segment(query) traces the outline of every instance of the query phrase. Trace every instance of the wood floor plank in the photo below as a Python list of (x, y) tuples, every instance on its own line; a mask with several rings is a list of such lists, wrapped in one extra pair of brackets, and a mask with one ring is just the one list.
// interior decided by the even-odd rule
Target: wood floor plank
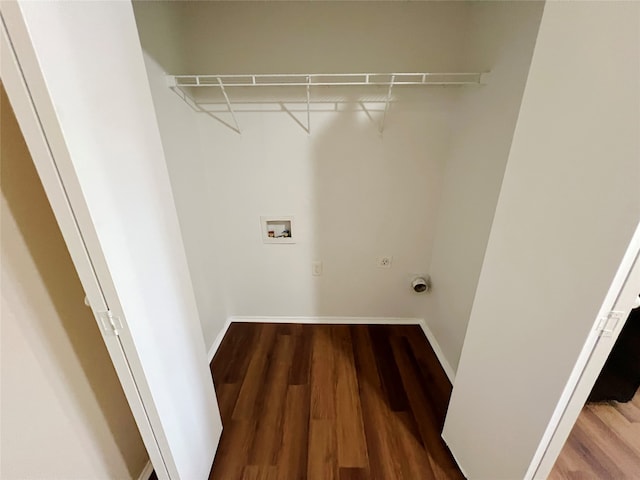
[(590, 411), (600, 419), (607, 428), (611, 430), (616, 437), (615, 442), (624, 442), (631, 449), (635, 452), (636, 456), (640, 459), (640, 423), (635, 423), (629, 422), (627, 418), (618, 411), (614, 405), (604, 405), (594, 404), (592, 405), (586, 405), (585, 408)]
[(377, 367), (375, 356), (371, 344), (371, 339), (369, 333), (368, 325), (353, 325), (349, 327), (352, 341), (352, 346), (354, 354), (354, 362), (359, 382), (361, 388), (363, 383), (370, 386), (375, 390), (381, 390), (383, 387)]
[[(256, 326), (246, 323), (232, 322), (211, 364), (211, 369), (213, 377), (220, 383), (240, 383), (245, 375), (251, 356), (248, 352), (251, 352), (255, 341)], [(228, 360), (233, 358), (233, 362)]]
[(437, 415), (442, 418), (445, 416), (452, 390), (451, 382), (442, 368), (436, 355), (431, 346), (428, 342), (422, 330), (419, 326), (405, 326), (401, 333), (409, 344), (412, 353), (418, 366), (418, 370), (422, 379), (422, 383), (426, 385), (429, 392), (433, 392), (429, 396), (437, 410)]
[[(603, 480), (603, 478), (596, 475), (591, 472), (587, 471), (573, 471), (567, 475), (568, 480)], [(621, 480), (620, 478), (616, 480)]]
[(425, 480), (436, 479), (431, 465), (429, 455), (424, 448), (423, 443), (414, 420), (413, 415), (407, 412), (394, 412), (391, 419), (392, 421), (391, 425), (399, 447), (397, 454), (402, 460), (400, 464), (405, 479), (412, 479), (417, 478)]
[[(423, 480), (463, 478), (440, 436), (442, 405), (448, 401), (447, 387), (439, 379), (443, 374), (439, 365), (429, 366), (427, 351), (431, 348), (424, 338), (421, 345), (413, 326), (374, 328), (368, 326), (247, 324), (228, 329), (227, 335), (243, 337), (224, 339), (211, 367), (225, 427), (209, 480), (238, 480), (260, 478), (284, 480), (322, 479)], [(231, 368), (224, 363), (243, 356), (244, 366)], [(439, 373), (421, 371), (426, 366), (440, 369)], [(246, 352), (239, 346), (252, 345)]]
[(610, 459), (602, 450), (596, 441), (582, 425), (576, 425), (574, 429), (578, 435), (578, 439), (574, 440), (574, 447), (580, 455), (588, 464), (592, 471), (603, 478), (613, 478), (620, 479), (624, 478), (624, 474), (618, 467), (615, 462)]
[(392, 340), (394, 351), (398, 362), (402, 362), (402, 367), (403, 371), (401, 375), (405, 383), (418, 388), (421, 391), (420, 402), (425, 402), (430, 406), (424, 411), (430, 414), (431, 421), (438, 431), (442, 430), (444, 423), (443, 421), (446, 415), (447, 403), (440, 390), (434, 384), (427, 375), (422, 374), (422, 369), (412, 348), (406, 336), (396, 336)]
[[(615, 402), (615, 409), (623, 415), (624, 415), (627, 420), (632, 423), (640, 423), (640, 407), (636, 406), (635, 402), (629, 402), (623, 403)], [(638, 394), (635, 395), (637, 398)]]
[(247, 465), (243, 471), (242, 480), (279, 480), (277, 473), (277, 470), (275, 466), (266, 466)]
[(252, 443), (252, 439), (254, 428), (253, 422), (246, 420), (234, 420), (225, 427), (215, 457), (211, 472), (209, 478), (211, 480), (232, 480), (241, 479), (245, 465), (248, 463), (248, 454)]
[(263, 384), (263, 380), (270, 363), (272, 346), (276, 336), (276, 326), (271, 324), (255, 324), (257, 330), (256, 335), (260, 337), (260, 342), (256, 342), (256, 347), (251, 357), (232, 416), (234, 420), (246, 419), (245, 420), (253, 419), (255, 410), (256, 398)]
[(312, 452), (308, 459), (307, 479), (312, 480), (332, 480), (337, 478), (338, 472), (336, 450), (336, 440), (335, 423), (329, 419), (311, 419), (309, 426), (309, 452)]
[(277, 461), (278, 467), (278, 478), (282, 480), (298, 480), (306, 478), (308, 449), (310, 390), (308, 385), (289, 385), (287, 392), (283, 424), (283, 431), (282, 444)]
[(277, 458), (283, 435), (283, 427), (284, 407), (288, 386), (289, 371), (293, 353), (291, 335), (285, 334), (277, 334), (274, 346), (274, 351), (265, 377), (262, 382), (262, 387), (256, 399), (256, 425), (254, 439), (249, 456), (249, 465), (276, 465)]
[(294, 354), (294, 361), (290, 372), (289, 385), (308, 385), (309, 381), (311, 364), (313, 325), (297, 325), (294, 331), (296, 343)]
[(349, 327), (345, 325), (337, 325), (333, 329), (336, 351), (335, 357), (336, 371), (336, 416), (341, 421), (336, 422), (337, 430), (337, 439), (338, 467), (359, 467), (364, 468), (368, 467), (368, 458), (358, 383), (354, 360), (352, 342)]
[(282, 324), (278, 324), (277, 330), (277, 334), (282, 335), (292, 335), (295, 330), (295, 326), (293, 324), (283, 323)]
[(382, 382), (380, 378), (368, 328), (364, 326), (352, 326), (351, 330), (356, 368), (360, 379), (359, 384), (359, 390), (362, 404), (364, 424), (368, 453), (371, 478), (376, 480), (395, 479), (402, 479), (402, 470), (397, 456), (398, 445), (391, 429), (388, 399), (382, 389)]
[(367, 480), (370, 478), (370, 474), (366, 468), (343, 467), (339, 467), (339, 480)]
[(240, 383), (228, 384), (223, 383), (215, 386), (223, 426), (225, 426), (231, 421), (234, 408), (237, 401), (241, 385)]
[(595, 476), (596, 474), (592, 472), (592, 468), (586, 460), (581, 452), (585, 448), (575, 442), (571, 442), (567, 447), (565, 453), (560, 461), (552, 471), (552, 473), (549, 478), (566, 479), (570, 479), (578, 475), (584, 475), (588, 472)]
[(335, 399), (336, 379), (334, 355), (334, 348), (331, 331), (331, 326), (318, 325), (314, 331), (312, 342), (311, 365), (311, 419), (335, 419)]
[(230, 358), (235, 358), (235, 346), (240, 337), (239, 332), (247, 324), (231, 323), (210, 364), (210, 369), (214, 378), (216, 378), (218, 382), (225, 383), (225, 378), (228, 369), (232, 364), (226, 360)]
[(565, 467), (564, 463), (560, 463), (556, 469), (555, 467), (547, 478), (547, 480), (567, 480), (568, 478), (565, 472)]
[(389, 340), (389, 329), (383, 325), (373, 325), (368, 327), (375, 356), (378, 370), (383, 387), (392, 411), (406, 411), (408, 407), (408, 403), (404, 389), (400, 379), (400, 375), (394, 358)]
[[(594, 442), (600, 449), (605, 456), (619, 468), (622, 475), (625, 475), (627, 470), (632, 471), (636, 474), (640, 475), (640, 458), (632, 448), (625, 442), (621, 442), (614, 430), (610, 428), (597, 416), (588, 408), (581, 413), (585, 420), (583, 425), (588, 434), (593, 438)], [(607, 448), (613, 444), (618, 446), (615, 448)]]
[(585, 405), (555, 464), (550, 478), (557, 478), (560, 474), (570, 478), (616, 478), (616, 480), (628, 480), (640, 478), (640, 424), (636, 410), (640, 397), (640, 390), (629, 403), (611, 402), (595, 403)]
[(425, 478), (447, 479), (458, 478), (464, 478), (460, 472), (450, 452), (440, 437), (442, 421), (430, 407), (431, 403), (429, 397), (422, 386), (417, 364), (411, 361), (411, 349), (405, 338), (399, 337), (394, 337), (391, 343), (397, 360), (402, 381), (406, 387), (409, 405), (423, 444), (427, 453), (430, 470)]

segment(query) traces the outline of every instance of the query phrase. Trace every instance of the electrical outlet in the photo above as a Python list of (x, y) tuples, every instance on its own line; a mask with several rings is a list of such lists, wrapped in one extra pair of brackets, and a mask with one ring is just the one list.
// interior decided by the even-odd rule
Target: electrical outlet
[(312, 275), (315, 276), (321, 276), (323, 272), (323, 265), (322, 261), (313, 261), (312, 264)]
[(392, 264), (392, 258), (393, 257), (389, 256), (378, 257), (378, 261), (377, 263), (378, 267), (383, 268), (390, 268)]

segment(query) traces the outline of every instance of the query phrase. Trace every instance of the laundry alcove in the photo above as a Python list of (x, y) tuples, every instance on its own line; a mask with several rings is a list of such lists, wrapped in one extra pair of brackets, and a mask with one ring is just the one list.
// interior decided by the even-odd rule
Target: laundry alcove
[[(134, 9), (207, 347), (211, 347), (229, 317), (347, 317), (425, 320), (449, 376), (453, 378), (461, 348), (542, 11), (540, 3), (399, 2), (134, 2)], [(296, 224), (295, 244), (263, 244), (260, 217), (293, 216)], [(414, 72), (471, 75), (430, 77), (439, 85), (394, 85), (390, 95), (391, 75)], [(416, 295), (410, 287), (413, 277), (431, 274), (435, 287), (430, 295)], [(202, 82), (211, 86), (175, 88), (176, 82)], [(393, 257), (391, 268), (379, 268), (378, 257)], [(240, 87), (245, 83), (272, 82), (279, 86)], [(312, 263), (322, 262), (322, 276), (312, 275)], [(421, 83), (427, 76), (415, 76), (409, 79)], [(396, 75), (398, 84), (409, 78)]]
[[(628, 4), (575, 4), (531, 2), (352, 2), (260, 3), (229, 2), (133, 4), (207, 345), (213, 347), (228, 318), (375, 319), (400, 323), (409, 319), (423, 319), (430, 341), (451, 381), (457, 374), (465, 339), (467, 369), (455, 392), (443, 437), (475, 476), (534, 476), (537, 456), (546, 449), (542, 436), (600, 304), (637, 219), (638, 203), (629, 205), (637, 178), (637, 143), (625, 126), (637, 124), (637, 116), (618, 95), (637, 99), (637, 49), (630, 47), (637, 35), (637, 11)], [(385, 86), (315, 86), (311, 74), (386, 74), (397, 73), (488, 73), (475, 85), (394, 87), (392, 97)], [(293, 216), (298, 231), (295, 245), (270, 245), (260, 242), (260, 216)], [(261, 75), (298, 75), (298, 86), (220, 88), (220, 77), (237, 75), (236, 81), (257, 82)], [(177, 76), (219, 84), (214, 88), (186, 87), (192, 104), (172, 91)], [(517, 430), (523, 442), (503, 461), (509, 434), (498, 447), (490, 441), (496, 433)], [(604, 177), (620, 187), (604, 208), (592, 197)], [(430, 294), (417, 296), (408, 288), (412, 277), (429, 274), (434, 284)], [(517, 385), (506, 397), (519, 400), (504, 409), (496, 400), (505, 382), (500, 375)], [(543, 284), (544, 301), (531, 308), (528, 295)], [(591, 253), (573, 247), (588, 237), (593, 251), (603, 252), (596, 263)], [(592, 232), (591, 212), (598, 213), (600, 241)], [(581, 285), (593, 295), (576, 309)], [(377, 266), (381, 257), (392, 258), (391, 269)], [(512, 151), (516, 121), (521, 130), (516, 149)], [(496, 388), (484, 400), (477, 397), (490, 384)], [(612, 151), (617, 167), (602, 167)], [(508, 157), (512, 175), (503, 187)], [(593, 27), (610, 43), (594, 40)], [(530, 73), (535, 45), (539, 63)], [(468, 331), (473, 305), (477, 323)], [(626, 73), (615, 78), (607, 76), (618, 69)], [(323, 275), (312, 275), (319, 261)], [(624, 51), (617, 62), (611, 51)], [(545, 356), (546, 341), (555, 349)], [(525, 81), (530, 92), (524, 104)], [(540, 214), (538, 200), (547, 208)]]
[[(207, 362), (231, 321), (262, 321), (421, 324), (442, 366), (454, 384), (441, 435), (469, 477), (538, 478), (548, 473), (571, 419), (568, 397), (584, 390), (583, 361), (600, 337), (601, 316), (629, 307), (619, 290), (637, 253), (638, 184), (638, 5), (631, 2), (177, 2), (1, 2), (2, 81), (155, 469), (161, 478), (205, 478), (222, 430)], [(462, 85), (424, 85), (424, 80), (462, 74), (479, 77)], [(432, 292), (419, 294), (410, 289), (412, 279), (429, 275)], [(321, 77), (354, 79), (327, 86)], [(241, 86), (268, 78), (278, 85)], [(398, 84), (413, 75), (413, 85)]]

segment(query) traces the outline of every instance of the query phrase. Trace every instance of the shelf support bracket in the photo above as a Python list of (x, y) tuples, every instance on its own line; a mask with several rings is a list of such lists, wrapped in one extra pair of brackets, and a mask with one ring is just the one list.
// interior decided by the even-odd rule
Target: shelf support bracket
[(309, 134), (311, 133), (310, 128), (311, 127), (310, 120), (310, 91), (311, 77), (307, 76), (306, 94), (307, 96), (307, 133)]
[(199, 113), (203, 113), (208, 115), (228, 128), (241, 135), (237, 121), (235, 127), (217, 116), (212, 112), (205, 109), (193, 98), (184, 91), (181, 86), (177, 84), (174, 76), (167, 76), (167, 83), (170, 89), (194, 111)]
[(230, 100), (223, 83), (221, 78), (217, 77), (218, 84), (224, 97), (227, 104), (228, 109), (232, 117), (235, 124), (235, 129), (237, 133), (241, 134), (241, 130), (238, 122), (233, 108)]
[(196, 101), (181, 88), (178, 84), (174, 76), (167, 76), (166, 79), (167, 86), (195, 112), (202, 112), (203, 110), (199, 106)]
[(379, 130), (380, 135), (382, 135), (384, 130), (385, 123), (391, 100), (392, 96), (392, 91), (394, 84), (395, 79), (395, 75), (391, 75), (391, 81), (390, 81), (383, 114), (382, 120), (380, 125)]

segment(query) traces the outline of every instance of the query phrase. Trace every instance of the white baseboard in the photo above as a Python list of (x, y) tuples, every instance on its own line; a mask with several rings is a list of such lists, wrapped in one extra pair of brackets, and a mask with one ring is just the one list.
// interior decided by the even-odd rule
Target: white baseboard
[(445, 444), (446, 444), (458, 467), (466, 479), (470, 478), (461, 464), (456, 455), (454, 449), (449, 448), (449, 444), (444, 436), (444, 431), (441, 435), (441, 438)]
[(280, 317), (272, 316), (233, 316), (229, 318), (231, 322), (279, 323), (316, 324), (376, 324), (380, 325), (389, 324), (411, 324), (419, 325), (423, 319), (415, 318), (387, 317), (352, 317), (330, 316), (286, 316)]
[(154, 468), (150, 460), (149, 460), (138, 477), (137, 476), (137, 480), (148, 480), (152, 473), (154, 469)]
[(450, 381), (453, 386), (455, 377), (455, 372), (451, 365), (446, 358), (434, 335), (428, 326), (425, 320), (421, 318), (420, 325), (432, 348), (442, 367)]
[(229, 327), (233, 320), (233, 317), (229, 317), (218, 334), (214, 340), (213, 343), (208, 352), (208, 358), (209, 364), (211, 363)]
[(328, 316), (306, 317), (297, 316), (293, 317), (251, 316), (230, 316), (214, 341), (209, 351), (209, 362), (211, 362), (215, 354), (221, 343), (223, 338), (232, 322), (273, 323), (321, 324), (370, 324), (379, 325), (392, 324), (419, 325), (422, 329), (437, 357), (442, 367), (452, 384), (454, 383), (455, 373), (453, 369), (447, 360), (433, 334), (424, 319), (418, 318), (386, 317), (332, 317)]

